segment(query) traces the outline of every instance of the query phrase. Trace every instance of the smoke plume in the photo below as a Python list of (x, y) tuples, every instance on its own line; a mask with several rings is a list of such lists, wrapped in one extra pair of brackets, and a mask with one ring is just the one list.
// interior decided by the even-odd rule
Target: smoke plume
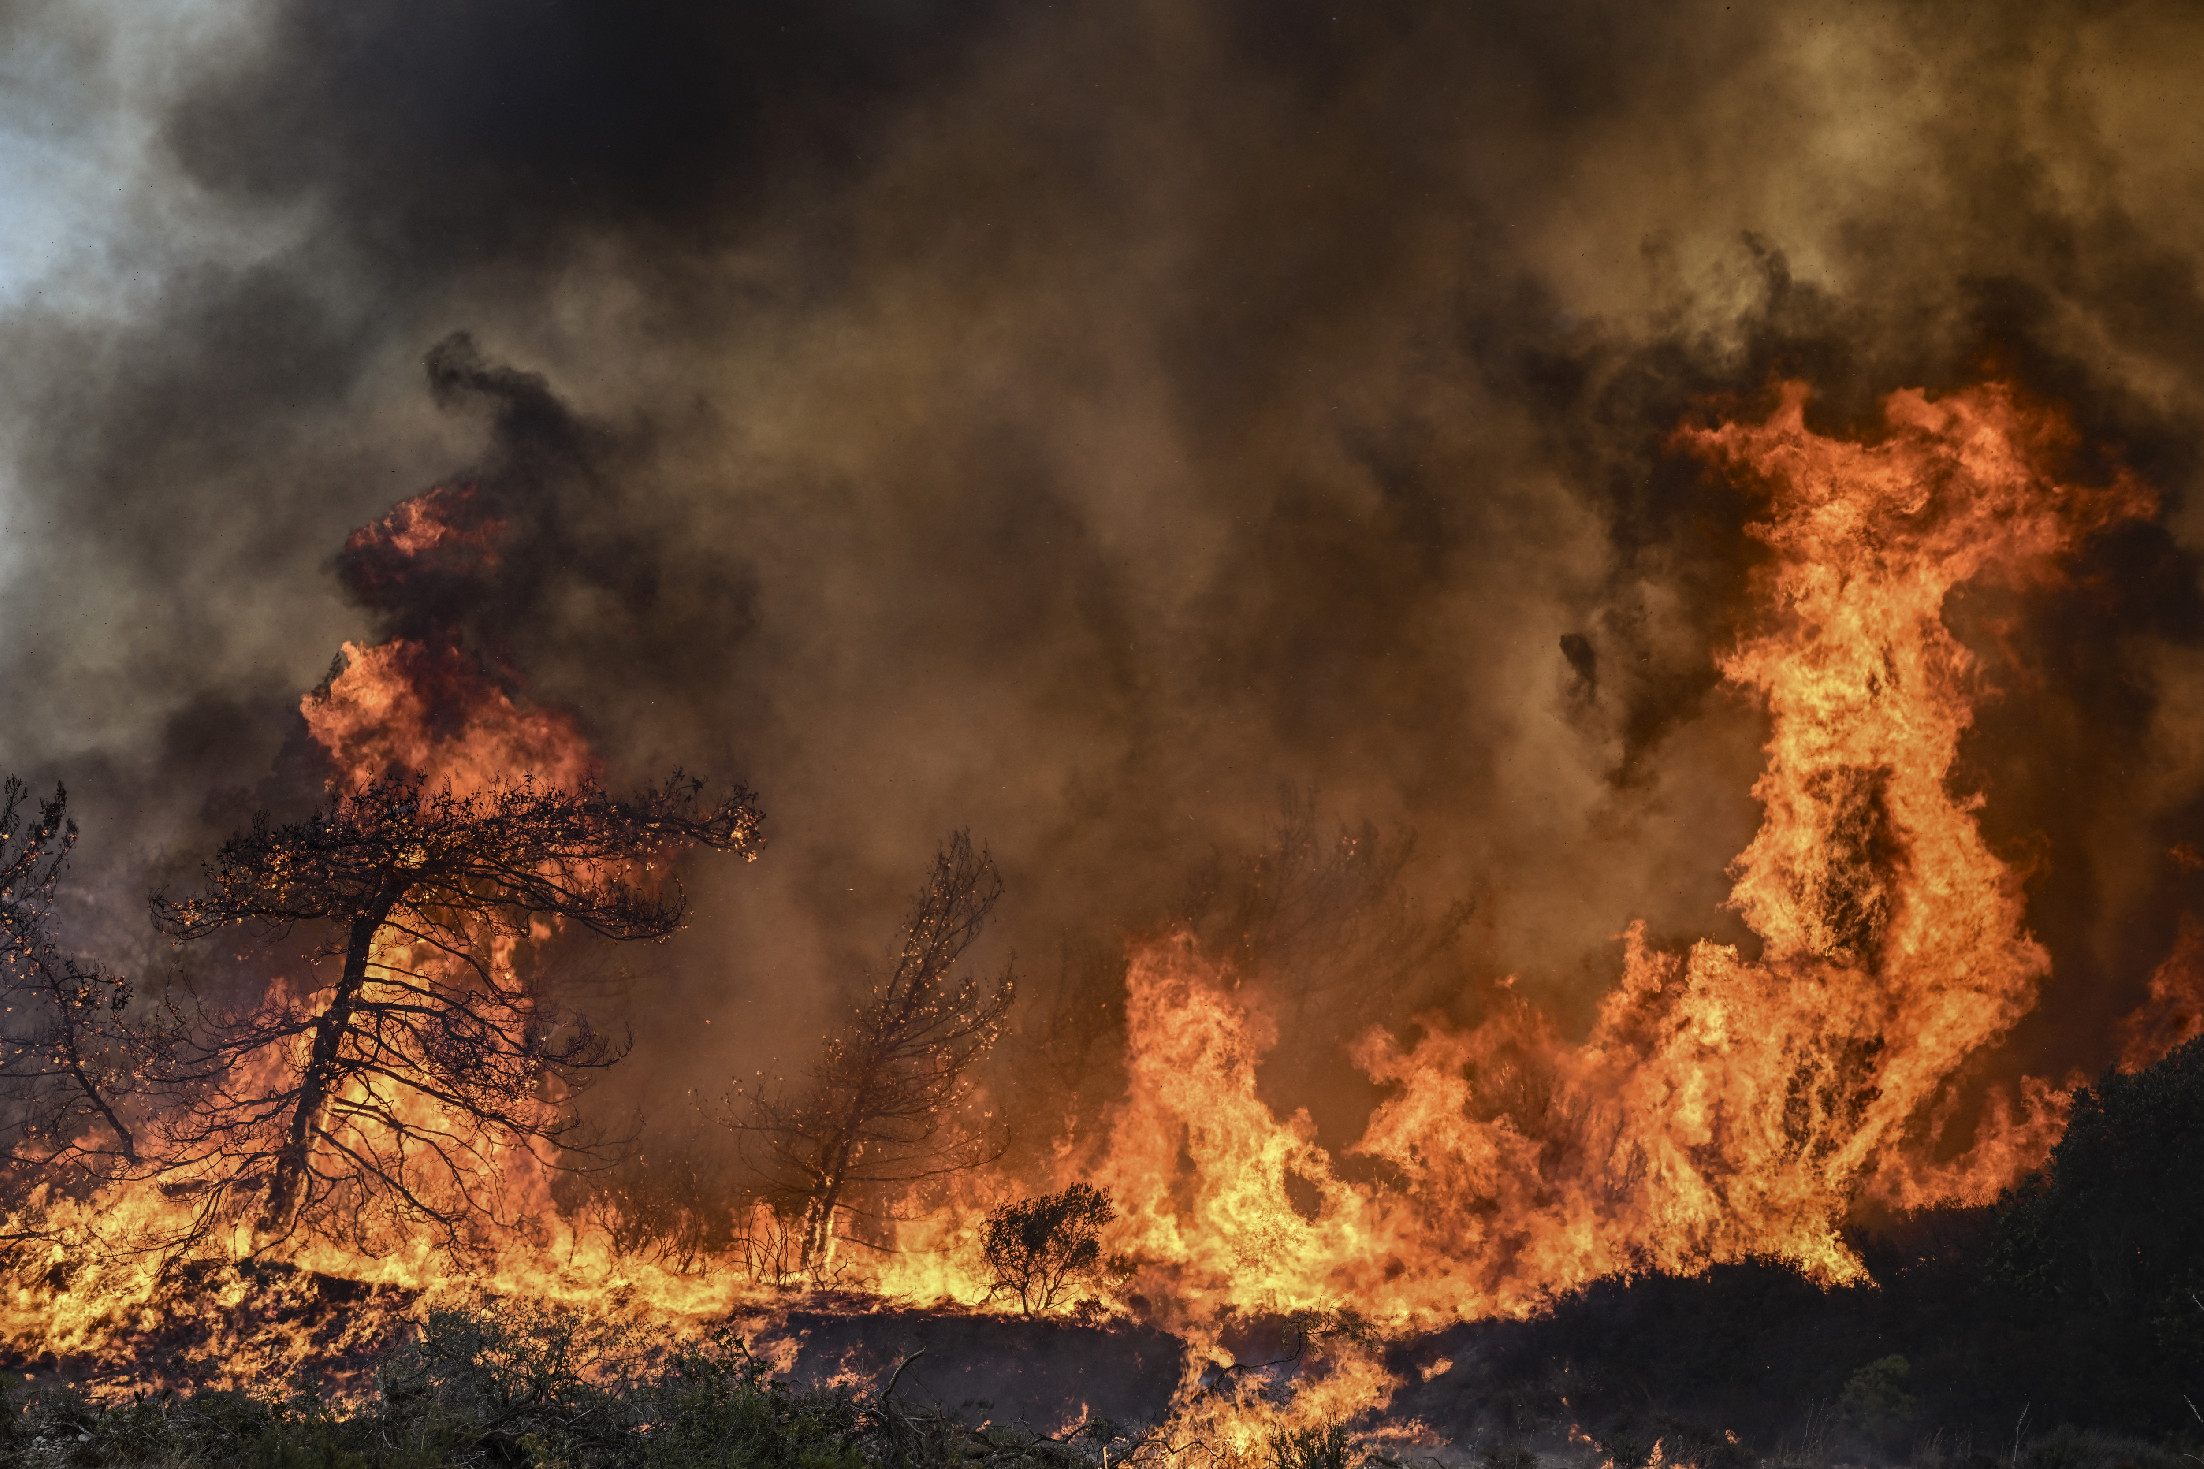
[[(1298, 965), (1308, 1012), (1397, 1023), (1433, 1007), (1473, 1020), (1503, 975), (1579, 1026), (1622, 967), (1621, 932), (1744, 940), (1725, 867), (1752, 839), (1764, 715), (1717, 673), (1759, 559), (1752, 495), (1679, 447), (1676, 431), (1807, 381), (1817, 430), (1872, 432), (1884, 393), (2005, 379), (2072, 418), (2077, 480), (2131, 470), (2168, 508), (2099, 539), (2056, 591), (1956, 600), (1949, 615), (1996, 685), (1955, 771), (1997, 852), (2028, 867), (2028, 920), (2052, 973), (1998, 1065), (2048, 1076), (2104, 1065), (2202, 890), (2174, 848), (2204, 839), (2204, 622), (2191, 491), (2204, 419), (2199, 147), (2186, 123), (2204, 24), (2176, 5), (1943, 5), (1874, 12), (1785, 5), (1156, 3), (1062, 7), (849, 0), (821, 5), (264, 0), (216, 23), (191, 4), (162, 10), (156, 59), (131, 7), (16, 0), (0, 8), (21, 68), (55, 80), (6, 103), (9, 123), (118, 160), (96, 259), (54, 256), (0, 313), (7, 462), (0, 624), (0, 750), (26, 778), (68, 781), (86, 827), (78, 880), (83, 933), (119, 962), (158, 967), (139, 899), (259, 806), (294, 814), (318, 789), (297, 707), (341, 643), (442, 630), (583, 729), (615, 782), (683, 766), (753, 786), (771, 819), (765, 860), (695, 887), (693, 929), (617, 981), (654, 1099), (808, 1055), (821, 1021), (880, 949), (940, 836), (966, 826), (990, 845), (1010, 888), (996, 942), (1019, 955), (1032, 1036), (1096, 1003), (1126, 936), (1185, 919)], [(389, 588), (366, 527), (433, 485), (504, 529), (497, 557)], [(1364, 829), (1385, 924), (1249, 940), (1248, 884), (1299, 871), (1304, 918), (1361, 881), (1332, 836)], [(1344, 1073), (1335, 1024), (1273, 1063)], [(1375, 986), (1339, 971), (1375, 951), (1404, 955)]]

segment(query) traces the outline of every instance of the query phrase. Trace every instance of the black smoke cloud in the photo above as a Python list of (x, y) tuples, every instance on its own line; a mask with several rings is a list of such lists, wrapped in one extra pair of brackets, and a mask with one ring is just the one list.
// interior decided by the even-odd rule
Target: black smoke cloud
[[(680, 1085), (801, 1052), (833, 995), (881, 945), (936, 838), (967, 824), (991, 842), (1013, 887), (1003, 931), (1044, 1000), (1067, 955), (1183, 915), (1219, 856), (1262, 847), (1287, 793), (1313, 793), (1327, 818), (1417, 835), (1398, 880), (1422, 912), (1476, 912), (1427, 972), (1356, 1002), (1356, 1023), (1474, 999), (1500, 973), (1580, 1015), (1618, 962), (1612, 936), (1641, 916), (1664, 938), (1746, 937), (1722, 907), (1725, 863), (1751, 836), (1759, 722), (1712, 666), (1742, 616), (1752, 500), (1670, 447), (1679, 423), (1762, 408), (1774, 379), (1808, 378), (1823, 428), (1869, 428), (1881, 393), (2005, 375), (2075, 415), (2085, 476), (2125, 462), (2167, 497), (2163, 523), (2108, 540), (2055, 597), (1966, 610), (1999, 689), (1966, 753), (1992, 835), (2033, 873), (2034, 921), (2059, 963), (2043, 1024), (2015, 1038), (2013, 1064), (2094, 1067), (2195, 892), (2164, 852), (2204, 822), (2204, 679), (2188, 491), (2195, 472), (2204, 309), (2195, 278), (2201, 156), (2169, 122), (2193, 90), (2194, 22), (2176, 7), (1933, 6), (1882, 16), (1785, 6), (1148, 4), (1115, 7), (381, 2), (337, 8), (269, 0), (247, 35), (204, 55), (158, 99), (148, 190), (240, 222), (241, 238), (170, 250), (128, 311), (22, 304), (0, 326), (18, 490), (0, 655), (9, 764), (78, 791), (102, 943), (128, 952), (138, 891), (255, 807), (311, 799), (295, 709), (341, 639), (401, 634), (433, 615), (583, 721), (619, 779), (682, 764), (754, 785), (773, 821), (768, 859), (738, 874), (698, 873), (695, 929), (632, 978), (639, 1042)], [(473, 484), (514, 528), (503, 570), (431, 606), (383, 601), (340, 552), (348, 533), (431, 484)], [(23, 26), (61, 28), (61, 8), (24, 5)]]

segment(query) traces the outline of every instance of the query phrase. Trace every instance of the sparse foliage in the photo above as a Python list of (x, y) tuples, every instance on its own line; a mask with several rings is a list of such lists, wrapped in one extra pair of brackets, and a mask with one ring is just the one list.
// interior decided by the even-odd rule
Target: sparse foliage
[(122, 977), (61, 952), (50, 931), (55, 893), (78, 834), (60, 787), (30, 815), (23, 782), (10, 776), (0, 788), (0, 1031), (0, 1196), (16, 1201), (39, 1183), (71, 1184), (107, 1175), (138, 1160), (138, 1138), (124, 1114), (124, 1101), (151, 1071), (168, 1038), (160, 1027), (127, 1019), (133, 987)]
[(983, 1252), (991, 1273), (991, 1292), (1015, 1293), (1025, 1315), (1051, 1309), (1073, 1289), (1097, 1282), (1105, 1269), (1100, 1233), (1117, 1215), (1109, 1194), (1086, 1183), (1076, 1183), (1061, 1192), (1002, 1205), (989, 1212), (983, 1230)]
[(969, 1071), (997, 1039), (1015, 990), (1010, 968), (983, 978), (958, 971), (959, 960), (980, 935), (1002, 889), (993, 861), (960, 831), (937, 854), (931, 874), (914, 899), (893, 963), (843, 1027), (828, 1037), (808, 1088), (792, 1098), (741, 1086), (729, 1098), (728, 1125), (764, 1144), (774, 1187), (802, 1219), (799, 1266), (815, 1271), (831, 1258), (836, 1217), (858, 1189), (913, 1181), (979, 1165), (1001, 1154), (1000, 1141), (967, 1114), (971, 1093)]
[(624, 800), (587, 785), (571, 792), (523, 780), (474, 793), (428, 788), (419, 776), (390, 776), (346, 792), (302, 821), (276, 826), (263, 817), (221, 846), (198, 895), (152, 900), (156, 923), (180, 943), (238, 929), (277, 939), (306, 924), (328, 931), (315, 956), (341, 962), (333, 982), (276, 990), (246, 1010), (202, 1009), (182, 1050), (186, 1106), (163, 1124), (175, 1179), (198, 1184), (202, 1226), (257, 1196), (261, 1232), (272, 1241), (308, 1226), (370, 1244), (381, 1222), (427, 1224), (455, 1243), (472, 1222), (497, 1216), (498, 1190), (515, 1149), (546, 1154), (579, 1141), (567, 1098), (589, 1070), (610, 1064), (624, 1049), (544, 1002), (514, 957), (563, 922), (615, 940), (659, 940), (678, 928), (685, 906), (669, 860), (691, 845), (755, 855), (759, 816), (741, 789), (714, 803), (680, 776)]
[(1269, 1433), (1265, 1439), (1265, 1456), (1271, 1469), (1346, 1469), (1350, 1448), (1345, 1424), (1336, 1418), (1315, 1426), (1283, 1428)]

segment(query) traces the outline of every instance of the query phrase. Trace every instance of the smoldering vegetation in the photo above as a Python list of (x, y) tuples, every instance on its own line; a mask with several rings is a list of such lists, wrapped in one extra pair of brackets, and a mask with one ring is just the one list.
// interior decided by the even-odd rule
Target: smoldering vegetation
[(1386, 1469), (1406, 1465), (1767, 1466), (1906, 1465), (1918, 1469), (2174, 1469), (2200, 1442), (2189, 1401), (2204, 1349), (2193, 1287), (2203, 1212), (2186, 1159), (2204, 1110), (2204, 1041), (2136, 1073), (2109, 1072), (2078, 1097), (2075, 1124), (2045, 1167), (1989, 1209), (1943, 1209), (1883, 1223), (1854, 1237), (1876, 1280), (1830, 1291), (1774, 1260), (1735, 1261), (1695, 1276), (1612, 1278), (1563, 1297), (1536, 1318), (1379, 1337), (1351, 1311), (1231, 1315), (1215, 1340), (1225, 1357), (1202, 1371), (1194, 1401), (1276, 1405), (1327, 1374), (1335, 1357), (1376, 1347), (1398, 1386), (1389, 1404), (1277, 1427), (1248, 1443), (1207, 1436), (1172, 1415), (1187, 1345), (1169, 1333), (1133, 1323), (903, 1309), (818, 1295), (789, 1308), (739, 1313), (700, 1339), (672, 1343), (615, 1299), (583, 1307), (489, 1298), (384, 1319), (384, 1334), (366, 1342), (335, 1324), (376, 1292), (261, 1266), (241, 1306), (268, 1313), (262, 1327), (327, 1336), (313, 1371), (244, 1391), (223, 1387), (216, 1344), (186, 1328), (144, 1342), (130, 1371), (159, 1390), (117, 1395), (93, 1363), (13, 1359), (0, 1405), (0, 1461), (33, 1465), (919, 1464), (1221, 1463), (1228, 1469)]
[[(2193, 1385), (2204, 1368), (2204, 1312), (2193, 1297), (2201, 1218), (2193, 1170), (2183, 1163), (2204, 1113), (2204, 1042), (2192, 1042), (2140, 1071), (2109, 1070), (2076, 1094), (2073, 1125), (2046, 1163), (1989, 1207), (1937, 1209), (1858, 1222), (1850, 1236), (1873, 1280), (1830, 1290), (1772, 1258), (1731, 1262), (1689, 1277), (1646, 1272), (1604, 1280), (1560, 1297), (1534, 1318), (1396, 1335), (1384, 1342), (1385, 1363), (1401, 1385), (1385, 1409), (1341, 1422), (1359, 1457), (1406, 1454), (1372, 1435), (1389, 1423), (1417, 1422), (1451, 1455), (1497, 1463), (1568, 1461), (1718, 1465), (1906, 1464), (1932, 1469), (1984, 1464), (2169, 1465), (2198, 1442)], [(818, 1332), (798, 1366), (819, 1375), (853, 1337), (873, 1356), (925, 1346), (935, 1355), (935, 1395), (946, 1403), (988, 1363), (1013, 1359), (1026, 1366), (981, 1396), (1022, 1413), (1064, 1344), (1044, 1332), (1019, 1352), (987, 1353), (954, 1318), (927, 1328), (892, 1316), (851, 1320)], [(1211, 1390), (1283, 1394), (1364, 1326), (1349, 1313), (1239, 1318), (1219, 1338), (1233, 1359)], [(1073, 1351), (1127, 1389), (1140, 1380), (1138, 1336)], [(1097, 1410), (1118, 1424), (1142, 1421), (1138, 1397)]]

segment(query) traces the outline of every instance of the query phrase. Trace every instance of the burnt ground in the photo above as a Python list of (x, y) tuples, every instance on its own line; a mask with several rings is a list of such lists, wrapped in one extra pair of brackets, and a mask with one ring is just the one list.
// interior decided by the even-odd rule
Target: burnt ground
[[(1349, 1338), (1381, 1357), (1400, 1385), (1385, 1420), (1420, 1423), (1444, 1458), (1512, 1463), (1525, 1446), (1641, 1466), (1661, 1444), (1664, 1462), (1733, 1469), (1761, 1462), (1935, 1463), (1945, 1469), (1992, 1469), (2028, 1458), (2015, 1439), (2052, 1445), (2060, 1431), (2119, 1435), (2126, 1464), (2145, 1448), (2169, 1462), (2204, 1445), (2187, 1398), (2204, 1396), (2189, 1348), (2204, 1337), (2204, 1312), (2130, 1325), (2097, 1307), (2067, 1315), (2024, 1304), (1980, 1266), (1986, 1220), (1979, 1211), (1897, 1239), (1859, 1241), (1879, 1284), (1826, 1291), (1774, 1261), (1720, 1265), (1698, 1276), (1606, 1280), (1560, 1300), (1534, 1321), (1467, 1323), (1421, 1335), (1382, 1338), (1345, 1312), (1316, 1319), (1252, 1316), (1228, 1320), (1219, 1340), (1233, 1365), (1204, 1369), (1202, 1384), (1224, 1394), (1285, 1396)], [(1033, 1319), (889, 1304), (860, 1296), (811, 1294), (733, 1317), (737, 1330), (797, 1385), (877, 1392), (893, 1378), (899, 1403), (943, 1409), (969, 1423), (1023, 1424), (1044, 1435), (1097, 1419), (1129, 1434), (1162, 1421), (1188, 1362), (1189, 1343), (1160, 1325), (1124, 1320)], [(172, 1307), (113, 1324), (108, 1346), (96, 1354), (0, 1357), (0, 1371), (33, 1387), (75, 1383), (107, 1401), (219, 1383), (280, 1395), (303, 1373), (325, 1389), (366, 1389), (414, 1299), (406, 1292), (269, 1265), (176, 1275)]]
[(825, 1309), (803, 1308), (754, 1317), (753, 1347), (768, 1354), (785, 1343), (794, 1347), (791, 1377), (810, 1386), (845, 1382), (884, 1385), (902, 1364), (895, 1391), (909, 1400), (945, 1408), (972, 1421), (1023, 1422), (1045, 1433), (1083, 1417), (1142, 1425), (1162, 1419), (1184, 1366), (1186, 1343), (1157, 1327), (1125, 1322), (1098, 1324), (877, 1306), (846, 1298)]

